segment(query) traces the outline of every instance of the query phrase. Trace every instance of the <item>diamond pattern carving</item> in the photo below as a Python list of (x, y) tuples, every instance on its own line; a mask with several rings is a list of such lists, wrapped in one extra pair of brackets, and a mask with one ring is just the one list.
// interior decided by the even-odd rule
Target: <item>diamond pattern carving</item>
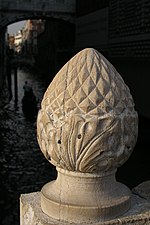
[(113, 66), (97, 51), (89, 48), (83, 50), (76, 55), (59, 71), (46, 91), (42, 102), (41, 109), (38, 116), (38, 139), (41, 149), (48, 160), (58, 167), (74, 171), (88, 172), (108, 170), (113, 169), (122, 164), (129, 157), (136, 142), (137, 134), (137, 114), (134, 109), (134, 103), (128, 87), (127, 87), (122, 78)]

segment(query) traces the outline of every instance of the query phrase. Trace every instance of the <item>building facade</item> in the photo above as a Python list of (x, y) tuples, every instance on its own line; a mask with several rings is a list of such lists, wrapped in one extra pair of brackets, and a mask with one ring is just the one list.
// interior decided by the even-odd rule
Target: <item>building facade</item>
[(63, 65), (73, 56), (75, 47), (75, 25), (69, 22), (60, 20), (58, 19), (51, 19), (45, 21), (45, 27), (44, 32), (43, 32), (38, 36), (37, 41), (37, 54), (35, 58), (37, 67), (45, 76), (49, 76), (52, 79), (54, 76)]
[(150, 2), (146, 0), (137, 0), (139, 1), (133, 0), (128, 1), (124, 0), (112, 0), (110, 1), (109, 10), (109, 41), (110, 51), (111, 57), (128, 57), (138, 59), (146, 58), (150, 58)]
[(149, 64), (150, 56), (150, 0), (110, 0), (105, 2), (96, 0), (88, 1), (85, 7), (85, 0), (77, 0), (77, 11), (76, 48), (79, 50), (88, 47), (93, 47), (102, 53), (116, 68), (120, 73), (129, 87), (135, 100), (135, 104), (139, 114), (150, 118), (150, 109), (148, 105), (149, 100), (148, 98), (149, 94), (150, 72)]
[(37, 41), (38, 35), (39, 35), (44, 31), (45, 27), (45, 21), (41, 19), (37, 19), (33, 20), (27, 20), (24, 27), (22, 31), (22, 54), (24, 55), (28, 55), (33, 56), (37, 54)]
[(84, 4), (84, 0), (77, 0), (77, 27), (76, 46), (81, 48), (85, 45), (93, 46), (97, 48), (102, 51), (105, 50), (107, 57), (112, 58), (127, 58), (142, 59), (150, 57), (150, 2), (147, 0), (129, 0), (131, 1), (124, 0), (120, 0), (98, 1), (95, 0), (91, 1), (87, 1), (86, 7)]

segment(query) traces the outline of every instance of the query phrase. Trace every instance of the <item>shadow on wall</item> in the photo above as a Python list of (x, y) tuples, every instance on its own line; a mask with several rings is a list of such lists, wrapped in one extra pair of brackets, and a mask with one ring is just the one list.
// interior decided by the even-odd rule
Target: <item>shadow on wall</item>
[(132, 188), (142, 182), (150, 179), (149, 166), (149, 151), (150, 141), (149, 137), (150, 133), (150, 117), (149, 96), (150, 70), (148, 59), (142, 60), (138, 60), (124, 59), (122, 60), (110, 60), (113, 65), (123, 78), (125, 82), (128, 86), (133, 97), (135, 104), (135, 108), (138, 113), (139, 119), (139, 130), (137, 142), (135, 147), (130, 157), (125, 164), (118, 168), (117, 179), (131, 188)]
[(116, 179), (117, 177), (117, 180), (125, 184), (129, 187), (132, 188), (143, 182), (147, 180), (150, 180), (149, 163), (149, 151), (150, 141), (149, 137), (150, 131), (150, 119), (144, 117), (139, 115), (139, 129), (137, 142), (133, 151), (130, 157), (126, 162), (126, 163), (119, 168), (118, 169)]
[(149, 59), (137, 60), (128, 59), (130, 60), (124, 59), (122, 60), (112, 60), (112, 63), (123, 78), (125, 82), (128, 86), (133, 97), (135, 103), (135, 107), (138, 113), (144, 117), (149, 118), (150, 120), (150, 115), (149, 98), (149, 94), (150, 90), (149, 86), (150, 82), (150, 75), (149, 77), (150, 72)]

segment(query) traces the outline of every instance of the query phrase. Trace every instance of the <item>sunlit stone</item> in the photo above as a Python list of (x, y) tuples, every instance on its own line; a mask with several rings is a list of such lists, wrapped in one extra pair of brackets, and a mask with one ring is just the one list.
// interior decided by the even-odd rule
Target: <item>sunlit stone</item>
[(104, 221), (122, 214), (130, 208), (130, 191), (126, 186), (115, 181), (115, 174), (117, 167), (121, 166), (129, 157), (135, 145), (138, 131), (138, 116), (134, 109), (134, 105), (132, 97), (128, 88), (119, 74), (113, 66), (97, 51), (90, 48), (83, 50), (76, 55), (59, 71), (46, 91), (41, 106), (38, 116), (37, 124), (38, 142), (43, 153), (50, 162), (56, 166), (58, 172), (58, 176), (56, 180), (45, 185), (42, 190), (41, 205), (43, 212), (52, 217), (59, 220), (79, 223)]

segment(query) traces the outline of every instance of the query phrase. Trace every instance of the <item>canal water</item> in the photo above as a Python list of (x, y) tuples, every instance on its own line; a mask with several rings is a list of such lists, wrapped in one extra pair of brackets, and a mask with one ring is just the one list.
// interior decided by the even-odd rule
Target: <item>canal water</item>
[(10, 103), (6, 105), (4, 109), (0, 111), (0, 141), (1, 139), (0, 148), (0, 225), (19, 225), (19, 200), (20, 194), (32, 192), (36, 191), (40, 191), (41, 187), (46, 183), (51, 180), (55, 179), (56, 175), (55, 169), (45, 158), (40, 150), (37, 142), (36, 133), (36, 119), (31, 121), (26, 119), (22, 111), (22, 107), (21, 101), (24, 93), (23, 88), (24, 83), (26, 79), (31, 86), (38, 101), (38, 108), (39, 108), (44, 93), (46, 89), (50, 82), (47, 77), (47, 80), (43, 79), (42, 76), (32, 73), (18, 70), (17, 74), (18, 78), (18, 101), (17, 105), (15, 104), (14, 93), (14, 75), (12, 72), (12, 87), (13, 97)]

